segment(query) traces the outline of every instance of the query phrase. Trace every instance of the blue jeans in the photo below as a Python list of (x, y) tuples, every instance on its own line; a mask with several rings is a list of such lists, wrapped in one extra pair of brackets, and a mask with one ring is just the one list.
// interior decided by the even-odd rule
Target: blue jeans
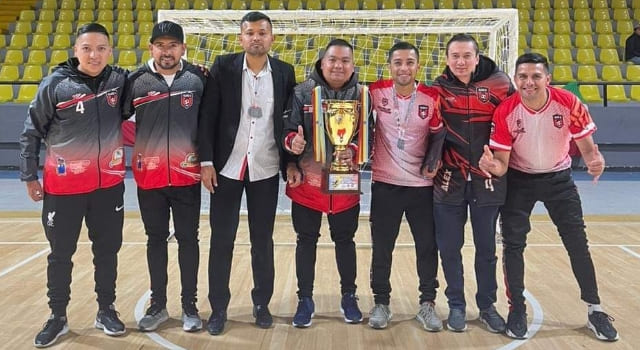
[(496, 223), (499, 207), (494, 205), (486, 206), (478, 206), (475, 200), (471, 182), (467, 182), (465, 190), (465, 201), (458, 205), (454, 205), (438, 203), (434, 203), (434, 212), (436, 239), (447, 284), (445, 291), (450, 309), (458, 309), (465, 310), (466, 306), (464, 294), (464, 284), (463, 265), (461, 252), (464, 242), (464, 227), (467, 220), (468, 209), (471, 215), (471, 220), (475, 249), (475, 269), (477, 286), (476, 303), (480, 310), (484, 310), (496, 302), (497, 283), (496, 278), (496, 263), (497, 265), (495, 234)]

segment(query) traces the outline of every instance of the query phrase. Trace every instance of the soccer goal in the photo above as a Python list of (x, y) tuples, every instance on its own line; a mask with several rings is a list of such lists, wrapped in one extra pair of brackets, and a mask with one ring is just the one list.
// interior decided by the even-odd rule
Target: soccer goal
[[(495, 60), (502, 70), (513, 76), (518, 52), (518, 13), (516, 9), (484, 9), (480, 10), (368, 10), (353, 11), (333, 10), (318, 11), (298, 10), (290, 11), (284, 10), (262, 11), (272, 19), (275, 38), (272, 48), (272, 55), (292, 64), (296, 70), (296, 79), (301, 82), (312, 69), (328, 42), (335, 38), (342, 38), (353, 44), (355, 63), (361, 82), (369, 83), (389, 75), (386, 65), (388, 49), (397, 41), (407, 41), (419, 48), (421, 68), (418, 79), (422, 81), (433, 81), (445, 68), (445, 47), (448, 40), (454, 33), (467, 33), (473, 35), (478, 41), (481, 53)], [(187, 56), (190, 61), (207, 65), (211, 64), (217, 55), (242, 51), (238, 38), (240, 30), (240, 18), (249, 11), (221, 10), (159, 10), (158, 21), (170, 20), (182, 25), (186, 34)]]

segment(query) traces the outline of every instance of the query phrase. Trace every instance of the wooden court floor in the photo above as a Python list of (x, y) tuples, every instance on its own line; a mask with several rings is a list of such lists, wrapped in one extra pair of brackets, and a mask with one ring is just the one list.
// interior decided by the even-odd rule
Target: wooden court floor
[[(232, 295), (227, 326), (222, 336), (213, 337), (206, 332), (186, 333), (181, 330), (179, 295), (179, 275), (176, 244), (170, 245), (168, 304), (171, 320), (154, 333), (141, 333), (136, 330), (136, 322), (147, 307), (149, 285), (145, 254), (145, 237), (139, 216), (126, 217), (124, 241), (119, 257), (119, 275), (117, 283), (117, 308), (128, 329), (127, 335), (116, 338), (109, 337), (93, 327), (96, 308), (90, 246), (84, 231), (74, 258), (72, 293), (68, 314), (71, 331), (60, 339), (53, 349), (398, 349), (640, 349), (640, 339), (635, 322), (640, 314), (640, 216), (587, 217), (587, 226), (603, 307), (616, 319), (614, 323), (621, 335), (621, 341), (606, 344), (595, 339), (586, 327), (586, 306), (579, 298), (579, 292), (568, 263), (568, 259), (553, 226), (546, 216), (535, 217), (526, 252), (526, 283), (529, 295), (528, 309), (531, 338), (525, 341), (513, 341), (505, 336), (488, 333), (478, 322), (474, 298), (475, 291), (472, 242), (469, 233), (463, 253), (465, 266), (468, 330), (463, 333), (442, 332), (430, 333), (423, 330), (413, 318), (417, 309), (417, 278), (415, 270), (415, 256), (407, 224), (403, 224), (394, 255), (391, 308), (395, 317), (387, 330), (371, 330), (366, 324), (350, 325), (344, 323), (339, 311), (339, 287), (333, 249), (325, 230), (319, 246), (315, 288), (316, 315), (310, 329), (296, 329), (290, 325), (297, 303), (294, 259), (295, 239), (288, 216), (278, 216), (274, 238), (276, 267), (275, 292), (270, 307), (274, 317), (274, 326), (266, 331), (253, 326), (250, 293), (252, 283), (246, 218), (242, 217), (236, 244), (231, 282)], [(30, 349), (35, 335), (48, 317), (46, 290), (46, 258), (48, 248), (37, 213), (2, 212), (0, 219), (0, 349)], [(358, 293), (365, 318), (373, 305), (368, 280), (370, 257), (370, 239), (367, 217), (362, 217), (356, 239), (358, 246)], [(200, 316), (206, 320), (211, 312), (207, 299), (207, 265), (210, 231), (207, 217), (203, 216), (201, 223), (201, 263), (199, 273)], [(443, 319), (448, 312), (444, 289), (446, 284), (441, 276), (436, 308)], [(497, 307), (502, 316), (508, 314), (501, 271), (498, 271), (499, 290)]]

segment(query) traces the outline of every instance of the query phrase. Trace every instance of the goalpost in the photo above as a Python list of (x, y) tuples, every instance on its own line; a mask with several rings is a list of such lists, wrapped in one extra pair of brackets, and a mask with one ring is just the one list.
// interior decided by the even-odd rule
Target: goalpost
[[(357, 11), (335, 10), (312, 11), (306, 10), (269, 10), (261, 11), (269, 16), (273, 23), (273, 32), (276, 37), (270, 54), (290, 63), (296, 68), (296, 78), (299, 82), (305, 79), (329, 41), (334, 38), (342, 38), (353, 44), (355, 64), (361, 82), (370, 83), (381, 77), (388, 77), (386, 62), (388, 49), (397, 41), (407, 41), (419, 48), (421, 69), (417, 78), (421, 81), (431, 81), (441, 74), (445, 66), (445, 47), (448, 40), (454, 33), (467, 33), (473, 35), (479, 43), (481, 53), (493, 59), (502, 70), (513, 76), (518, 52), (518, 13), (516, 9), (484, 9), (480, 10), (361, 10)], [(237, 38), (240, 31), (240, 18), (249, 11), (223, 10), (159, 10), (158, 21), (171, 20), (183, 26), (186, 36), (187, 56), (190, 61), (210, 66), (217, 55), (243, 51)]]

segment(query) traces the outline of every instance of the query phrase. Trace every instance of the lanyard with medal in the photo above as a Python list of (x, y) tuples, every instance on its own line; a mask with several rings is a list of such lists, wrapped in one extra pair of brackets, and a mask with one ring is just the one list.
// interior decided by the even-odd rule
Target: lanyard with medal
[(251, 74), (253, 79), (250, 78), (252, 83), (253, 93), (251, 101), (251, 105), (248, 110), (249, 117), (258, 118), (262, 117), (262, 110), (260, 106), (258, 106), (257, 101), (258, 92), (259, 88), (260, 77), (256, 75)]
[(401, 122), (401, 117), (399, 113), (400, 108), (397, 93), (395, 89), (395, 83), (392, 88), (392, 92), (394, 101), (394, 112), (398, 134), (397, 148), (401, 150), (404, 150), (406, 138), (405, 137), (406, 128), (409, 115), (411, 113), (416, 97), (417, 86), (414, 87), (409, 103), (405, 111), (402, 123)]

